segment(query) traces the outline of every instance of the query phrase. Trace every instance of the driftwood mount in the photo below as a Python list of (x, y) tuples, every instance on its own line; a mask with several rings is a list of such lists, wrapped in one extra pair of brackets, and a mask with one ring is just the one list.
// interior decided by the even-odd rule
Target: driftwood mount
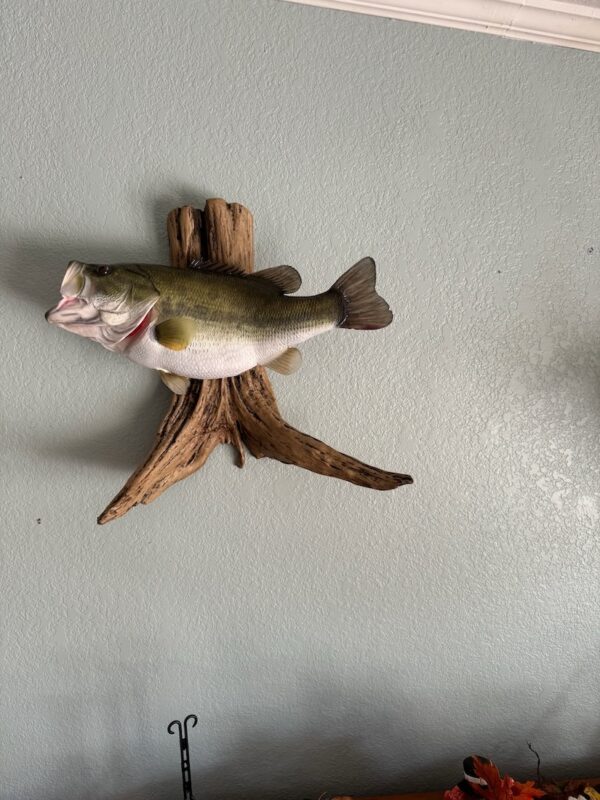
[[(131, 476), (123, 488), (97, 519), (101, 525), (122, 516), (137, 505), (150, 503), (169, 487), (202, 467), (217, 444), (231, 443), (237, 451), (239, 467), (244, 465), (246, 447), (255, 458), (269, 457), (325, 475), (339, 478), (364, 487), (387, 490), (413, 482), (410, 476), (378, 469), (340, 452), (312, 437), (293, 428), (281, 417), (270, 382), (264, 369), (258, 367), (232, 378), (204, 380), (192, 380), (188, 392), (182, 396), (173, 395), (172, 403), (157, 433), (155, 444), (147, 459)], [(251, 272), (254, 266), (253, 227), (252, 215), (243, 205), (227, 203), (220, 199), (207, 200), (204, 211), (188, 206), (172, 210), (166, 218), (172, 266), (184, 268), (194, 259), (202, 258), (239, 267)]]

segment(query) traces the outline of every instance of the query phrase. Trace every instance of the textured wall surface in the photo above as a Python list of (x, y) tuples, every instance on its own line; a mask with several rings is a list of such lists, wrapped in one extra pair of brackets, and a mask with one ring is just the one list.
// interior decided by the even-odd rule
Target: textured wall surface
[[(176, 741), (165, 733), (170, 719), (195, 710), (202, 720), (192, 739), (196, 796), (240, 800), (442, 786), (459, 776), (461, 759), (473, 749), (524, 775), (536, 768), (525, 742), (532, 740), (555, 773), (600, 771), (599, 576), (600, 270), (599, 57), (586, 53), (262, 0), (93, 3), (4, 0), (1, 13), (1, 281), (2, 378), (0, 796), (12, 800), (170, 800), (180, 796)], [(362, 254), (377, 258), (380, 290), (397, 313), (393, 326), (376, 334), (341, 331), (307, 343), (301, 372), (273, 382), (289, 421), (366, 460), (415, 475), (416, 485), (382, 495), (266, 461), (237, 470), (223, 447), (200, 474), (176, 486), (155, 504), (101, 529), (94, 519), (146, 451), (169, 396), (153, 373), (44, 323), (43, 311), (55, 302), (67, 260), (165, 260), (164, 218), (170, 207), (218, 195), (245, 203), (255, 214), (258, 263), (295, 263), (309, 292), (323, 289)]]

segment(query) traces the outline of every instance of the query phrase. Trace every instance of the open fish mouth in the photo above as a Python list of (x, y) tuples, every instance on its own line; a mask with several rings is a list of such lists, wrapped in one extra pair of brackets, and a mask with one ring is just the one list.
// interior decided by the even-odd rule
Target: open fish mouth
[(118, 284), (111, 287), (113, 295), (107, 295), (106, 291), (100, 291), (96, 285), (95, 272), (102, 276), (107, 273), (98, 272), (99, 268), (76, 261), (70, 261), (60, 288), (61, 298), (57, 305), (47, 311), (45, 317), (48, 322), (71, 333), (96, 341), (106, 348), (113, 350), (118, 349), (123, 341), (138, 327), (158, 299), (158, 293), (152, 284), (140, 301), (133, 296), (133, 287), (124, 280), (121, 294)]
[(84, 273), (84, 265), (76, 261), (71, 261), (63, 279), (60, 290), (62, 297), (58, 304), (46, 312), (45, 318), (49, 323), (68, 328), (81, 324), (97, 323), (99, 319), (98, 310), (83, 296), (86, 285), (86, 279)]

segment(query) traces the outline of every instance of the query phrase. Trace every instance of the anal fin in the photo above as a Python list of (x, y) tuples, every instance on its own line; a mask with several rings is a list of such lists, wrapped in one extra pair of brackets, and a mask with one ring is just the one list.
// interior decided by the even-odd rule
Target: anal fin
[(271, 361), (264, 365), (281, 374), (290, 374), (296, 371), (300, 368), (302, 361), (302, 356), (300, 352), (297, 348), (292, 347), (287, 349)]
[(190, 379), (186, 377), (167, 372), (160, 371), (160, 376), (162, 381), (174, 394), (181, 395), (185, 394), (190, 384)]

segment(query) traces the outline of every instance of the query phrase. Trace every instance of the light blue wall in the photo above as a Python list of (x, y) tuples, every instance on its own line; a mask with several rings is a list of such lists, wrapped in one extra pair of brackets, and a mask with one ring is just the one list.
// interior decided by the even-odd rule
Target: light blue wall
[[(459, 777), (462, 758), (474, 750), (494, 757), (504, 769), (531, 776), (536, 765), (525, 743), (533, 740), (550, 772), (600, 774), (599, 568), (600, 276), (600, 60), (598, 55), (262, 0), (81, 2), (5, 0), (1, 13), (1, 249), (2, 411), (0, 796), (9, 800), (172, 799), (180, 796), (176, 741), (165, 732), (171, 718), (196, 710), (202, 722), (191, 737), (196, 797), (226, 800), (317, 797), (322, 793), (444, 787)], [(370, 253), (378, 262), (380, 290), (397, 313), (393, 326), (376, 334), (341, 332), (307, 343), (301, 373), (273, 378), (281, 408), (291, 423), (369, 461), (415, 475), (415, 486), (382, 495), (263, 460), (238, 471), (223, 447), (199, 474), (170, 490), (158, 502), (102, 529), (94, 521), (149, 446), (169, 396), (152, 373), (43, 322), (68, 260), (162, 260), (168, 257), (163, 223), (169, 208), (217, 195), (244, 203), (255, 213), (258, 264), (296, 264), (308, 292), (324, 289), (357, 258)]]

